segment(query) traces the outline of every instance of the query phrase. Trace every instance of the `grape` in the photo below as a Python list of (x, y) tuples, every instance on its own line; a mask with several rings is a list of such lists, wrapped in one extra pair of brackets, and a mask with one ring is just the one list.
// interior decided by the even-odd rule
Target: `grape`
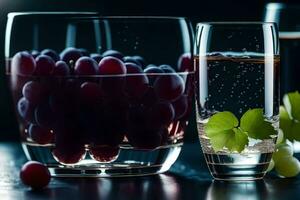
[(78, 50), (79, 50), (82, 55), (83, 56), (87, 56), (88, 58), (90, 54), (88, 50), (83, 48), (79, 48)]
[(140, 96), (145, 93), (145, 92), (148, 88), (148, 86), (147, 86), (149, 82), (147, 76), (141, 73), (144, 71), (137, 65), (133, 63), (125, 63), (127, 74), (133, 74), (135, 75), (127, 76), (126, 79), (126, 83), (127, 89), (130, 94), (134, 96)]
[(97, 53), (94, 53), (89, 56), (92, 58), (99, 64), (99, 63), (103, 57), (103, 56)]
[(54, 123), (55, 119), (54, 113), (52, 111), (48, 101), (45, 101), (38, 105), (36, 109), (35, 108), (34, 116), (35, 114), (35, 119), (38, 125), (44, 127), (49, 127)]
[(165, 65), (160, 65), (159, 68), (161, 69), (166, 73), (176, 73), (176, 71), (169, 65), (163, 64)]
[(84, 148), (84, 147), (73, 146), (68, 144), (63, 145), (65, 146), (60, 146), (53, 149), (52, 152), (53, 156), (57, 162), (61, 163), (65, 165), (72, 165), (77, 163), (81, 160), (85, 158), (86, 152)]
[(194, 69), (192, 60), (191, 55), (190, 53), (186, 53), (182, 54), (179, 58), (178, 63), (178, 71), (183, 72), (189, 72), (194, 71)]
[(19, 52), (13, 56), (11, 64), (12, 68), (11, 70), (12, 74), (23, 75), (32, 75), (36, 67), (36, 64), (34, 59), (32, 55), (25, 51), (21, 51), (23, 52)]
[(286, 157), (281, 157), (281, 158), (276, 160), (275, 163), (275, 169), (280, 176), (287, 177), (293, 177), (299, 174), (300, 170), (300, 164), (298, 160), (294, 157), (290, 156), (284, 156)]
[(156, 148), (161, 145), (162, 137), (157, 131), (146, 130), (140, 129), (141, 130), (132, 131), (131, 130), (127, 136), (127, 137), (131, 145), (136, 148), (144, 150), (152, 150)]
[(32, 122), (33, 118), (34, 108), (26, 98), (22, 97), (18, 102), (17, 109), (18, 107), (18, 112), (19, 114), (25, 121)]
[(169, 101), (176, 100), (179, 96), (183, 94), (184, 90), (184, 83), (182, 79), (179, 75), (175, 74), (171, 75), (167, 75), (159, 76), (156, 80), (154, 84), (154, 89), (158, 97), (163, 100), (167, 100)]
[(81, 52), (77, 49), (73, 47), (69, 47), (67, 48), (61, 52), (60, 56), (61, 60), (62, 60), (68, 64), (72, 65), (73, 66), (76, 61), (82, 56)]
[(53, 142), (54, 136), (53, 132), (48, 128), (44, 128), (37, 125), (32, 124), (29, 126), (29, 130), (28, 130), (30, 138), (35, 142), (39, 144), (49, 144)]
[(101, 146), (99, 147), (91, 147), (89, 151), (90, 155), (93, 159), (98, 161), (101, 162), (112, 162), (116, 160), (118, 156), (119, 152), (119, 147)]
[(20, 172), (20, 177), (23, 183), (28, 186), (32, 187), (34, 189), (39, 189), (43, 188), (49, 184), (51, 177), (50, 173), (47, 167), (41, 163), (34, 161), (29, 161), (23, 165)]
[(144, 70), (145, 73), (150, 74), (164, 73), (164, 71), (156, 66), (152, 65), (151, 65), (145, 69)]
[(40, 55), (35, 59), (36, 63), (36, 68), (34, 72), (34, 74), (39, 76), (50, 75), (54, 69), (55, 63), (52, 59), (52, 58), (46, 55)]
[(29, 81), (23, 86), (22, 93), (25, 98), (31, 103), (29, 104), (35, 105), (39, 104), (41, 100), (45, 97), (45, 93), (44, 89), (41, 84), (35, 81)]
[(77, 75), (96, 75), (97, 73), (97, 62), (91, 58), (85, 56), (80, 58), (76, 61), (74, 69), (74, 73)]
[(85, 82), (81, 85), (80, 90), (80, 95), (82, 100), (87, 103), (95, 103), (99, 102), (103, 95), (103, 93), (100, 87), (97, 83), (89, 82)]
[(70, 74), (70, 69), (68, 65), (63, 61), (57, 61), (53, 70), (52, 73), (55, 76), (66, 76)]
[(106, 56), (108, 57), (105, 57), (100, 61), (98, 70), (100, 75), (109, 75), (122, 74), (126, 74), (126, 68), (123, 62), (119, 59), (111, 56)]
[(54, 62), (56, 62), (60, 60), (60, 58), (56, 51), (55, 51), (51, 49), (44, 49), (41, 53), (41, 55), (46, 55), (52, 58)]
[(281, 144), (276, 147), (276, 151), (274, 152), (272, 157), (276, 164), (276, 161), (284, 157), (292, 156), (293, 155), (293, 151), (292, 147), (287, 144), (283, 143), (285, 144)]
[(122, 60), (124, 56), (123, 55), (123, 54), (118, 51), (114, 50), (109, 50), (105, 51), (102, 55), (104, 57), (108, 57), (109, 56), (117, 58), (121, 60)]
[(36, 50), (32, 50), (30, 53), (33, 57), (34, 58), (38, 57), (40, 54), (40, 52)]
[(142, 68), (145, 68), (146, 67), (146, 63), (143, 57), (136, 55), (131, 57), (140, 63)]
[(151, 114), (150, 119), (151, 122), (153, 127), (159, 127), (163, 125), (169, 125), (169, 123), (171, 123), (175, 116), (175, 112), (173, 107), (172, 104), (171, 104), (167, 102), (162, 102), (155, 104), (151, 110)]
[(271, 159), (268, 167), (266, 171), (269, 172), (275, 167), (275, 163), (273, 159)]
[(125, 56), (123, 59), (124, 62), (127, 63), (133, 63), (137, 65), (142, 67), (142, 64), (137, 60), (132, 57), (128, 56)]
[(186, 95), (181, 95), (177, 100), (172, 103), (173, 106), (175, 111), (175, 119), (179, 119), (183, 117), (187, 113), (188, 107), (188, 96)]
[(148, 107), (153, 105), (157, 103), (158, 102), (158, 98), (153, 88), (152, 87), (148, 87), (148, 88), (144, 94), (141, 99), (141, 103)]

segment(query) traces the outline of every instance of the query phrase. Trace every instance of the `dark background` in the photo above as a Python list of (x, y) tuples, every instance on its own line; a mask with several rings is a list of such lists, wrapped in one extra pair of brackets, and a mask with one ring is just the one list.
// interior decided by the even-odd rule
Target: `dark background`
[[(262, 0), (177, 0), (122, 0), (39, 0), (0, 0), (0, 6), (1, 10), (0, 15), (0, 62), (1, 60), (0, 73), (0, 140), (16, 140), (18, 137), (18, 131), (11, 104), (10, 95), (6, 86), (4, 78), (4, 63), (3, 59), (4, 47), (4, 37), (7, 13), (11, 12), (34, 11), (96, 11), (103, 15), (149, 15), (172, 16), (182, 16), (190, 18), (194, 24), (201, 21), (259, 21), (262, 19), (263, 9), (265, 4), (270, 1)], [(188, 134), (194, 134), (194, 127), (190, 127)], [(297, 3), (297, 0), (291, 1), (286, 0), (283, 2)], [(281, 2), (279, 1), (272, 1), (273, 2)]]

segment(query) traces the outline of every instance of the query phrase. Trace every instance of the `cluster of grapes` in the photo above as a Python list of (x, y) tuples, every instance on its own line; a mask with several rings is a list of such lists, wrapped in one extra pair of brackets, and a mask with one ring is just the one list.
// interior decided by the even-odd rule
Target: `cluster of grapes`
[[(190, 108), (192, 92), (192, 77), (187, 73), (177, 73), (170, 65), (147, 65), (144, 59), (140, 56), (123, 56), (119, 51), (109, 50), (101, 54), (89, 54), (86, 49), (67, 48), (58, 55), (54, 50), (46, 49), (40, 52), (36, 51), (28, 52), (24, 51), (16, 53), (11, 62), (11, 79), (19, 79), (20, 84), (14, 90), (18, 93), (23, 93), (16, 97), (18, 114), (21, 118), (27, 139), (39, 144), (55, 144), (52, 153), (57, 161), (64, 164), (75, 164), (85, 157), (87, 147), (92, 158), (101, 162), (108, 162), (116, 159), (119, 152), (119, 145), (124, 141), (128, 141), (134, 148), (150, 150), (167, 143), (169, 138), (184, 128)], [(182, 54), (178, 61), (178, 72), (184, 72), (193, 71), (190, 54)]]

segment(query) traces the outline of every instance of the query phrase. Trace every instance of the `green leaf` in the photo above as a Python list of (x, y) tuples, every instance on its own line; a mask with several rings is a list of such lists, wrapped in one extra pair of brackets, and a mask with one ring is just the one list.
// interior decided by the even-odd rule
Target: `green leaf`
[(233, 129), (233, 128), (238, 126), (238, 120), (235, 116), (235, 115), (230, 112), (224, 111), (226, 112), (220, 112), (213, 115), (209, 120), (204, 129), (208, 137), (212, 137), (216, 134), (219, 134), (220, 132), (224, 132), (224, 131)]
[(248, 138), (247, 134), (242, 132), (240, 129), (236, 128), (238, 126), (239, 122), (235, 115), (233, 113), (225, 111), (226, 112), (221, 112), (217, 113), (210, 118), (204, 129), (206, 134), (210, 139), (210, 144), (211, 142), (212, 147), (216, 152), (222, 150), (225, 146), (230, 151), (235, 151), (242, 152), (246, 144), (248, 144)]
[(289, 115), (292, 119), (296, 119), (296, 120), (300, 121), (300, 95), (298, 91), (295, 92), (286, 94), (285, 96), (284, 94), (283, 101), (284, 105)]
[(247, 134), (243, 132), (238, 128), (234, 128), (233, 131), (233, 133), (230, 133), (230, 137), (229, 137), (225, 146), (232, 152), (232, 151), (236, 151), (240, 153), (241, 152), (243, 151), (246, 145), (248, 145), (248, 138)]
[(285, 108), (286, 107), (280, 106), (280, 128), (283, 132), (285, 140), (286, 139), (290, 139), (288, 140), (293, 141), (294, 139), (294, 137), (292, 129), (293, 122), (290, 117), (288, 113)]
[(241, 119), (241, 123), (240, 126), (243, 131), (247, 132), (248, 136), (255, 139), (266, 139), (270, 138), (271, 135), (275, 135), (277, 134), (274, 128), (270, 122), (265, 121), (263, 114), (263, 110), (261, 109), (257, 108), (255, 109), (251, 109), (244, 113)]

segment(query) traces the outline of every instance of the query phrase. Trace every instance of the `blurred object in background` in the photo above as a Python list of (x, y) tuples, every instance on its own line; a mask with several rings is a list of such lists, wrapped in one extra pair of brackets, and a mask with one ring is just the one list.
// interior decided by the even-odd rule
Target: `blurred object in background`
[(299, 60), (300, 52), (300, 5), (295, 5), (280, 3), (270, 3), (265, 6), (264, 21), (269, 22), (276, 22), (278, 26), (279, 30), (280, 45), (281, 65), (280, 73), (281, 75), (281, 89), (280, 87), (281, 98), (282, 100), (283, 95), (289, 92), (300, 91), (300, 78), (299, 80), (300, 68)]

